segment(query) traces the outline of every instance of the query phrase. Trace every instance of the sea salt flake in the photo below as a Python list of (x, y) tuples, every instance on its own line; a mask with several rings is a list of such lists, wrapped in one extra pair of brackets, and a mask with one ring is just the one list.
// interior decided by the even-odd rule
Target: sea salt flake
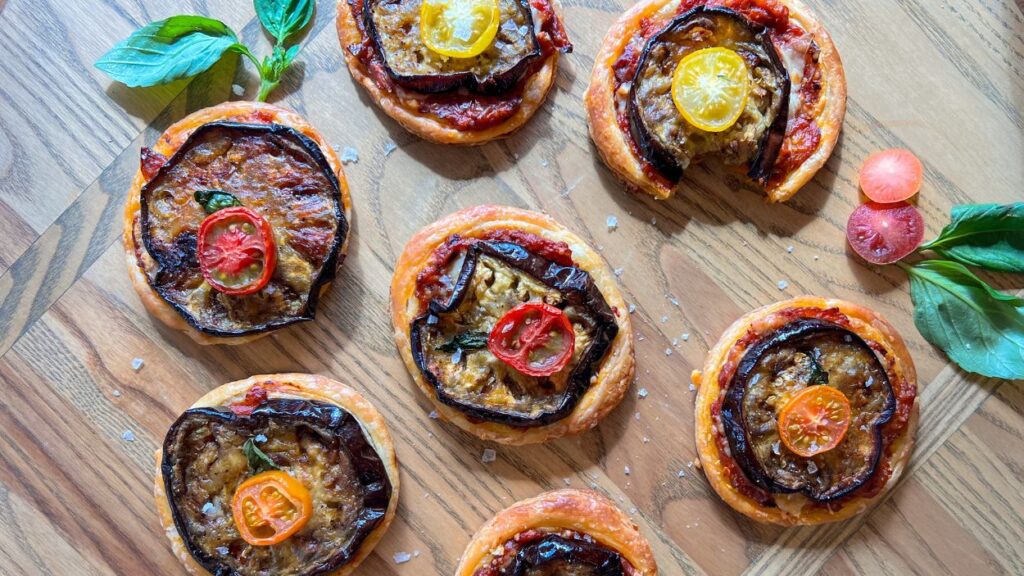
[(693, 383), (690, 383), (688, 387), (691, 392), (695, 391), (696, 389)]
[(566, 486), (571, 485), (571, 480), (568, 478), (563, 478), (563, 481)]
[(614, 268), (613, 272), (615, 276), (620, 277), (624, 274), (624, 268)]
[(645, 444), (650, 442), (650, 439), (646, 436), (642, 438), (642, 442), (645, 443)]
[(341, 162), (346, 165), (358, 162), (359, 158), (358, 151), (354, 148), (349, 146), (345, 146), (340, 156)]
[(785, 280), (779, 280), (777, 284), (777, 286), (779, 290), (783, 290), (787, 289), (789, 285), (787, 281)]
[(635, 420), (639, 421), (641, 419), (641, 415), (640, 412), (636, 412), (634, 415)]
[(613, 215), (608, 215), (606, 218), (606, 226), (609, 232), (615, 231), (618, 227), (618, 218)]
[(131, 430), (125, 430), (121, 435), (122, 440), (128, 442), (132, 442), (136, 441), (136, 437)]
[(487, 464), (492, 463), (496, 461), (496, 451), (492, 449), (488, 448), (483, 450), (481, 457), (481, 462)]
[(132, 370), (138, 372), (144, 365), (144, 359), (137, 357), (132, 360), (131, 365)]
[(631, 314), (635, 313), (636, 307), (633, 303), (630, 303), (628, 306), (628, 312)]
[(220, 546), (215, 549), (217, 553), (223, 556), (227, 556), (230, 552), (229, 548), (224, 546)]
[(639, 399), (643, 399), (647, 397), (648, 395), (648, 390), (645, 388), (640, 388), (638, 391), (637, 396)]
[(685, 470), (681, 469), (680, 469), (677, 474), (677, 477), (679, 478), (683, 478), (687, 475), (686, 474)]
[(267, 436), (263, 434), (259, 434), (254, 437), (254, 441), (257, 443), (264, 443), (268, 441)]
[(790, 254), (794, 252), (794, 246), (791, 245), (786, 248), (787, 253), (791, 253)]
[(667, 315), (665, 315), (661, 317), (661, 321), (662, 323), (666, 323), (668, 320), (669, 319)]
[(232, 84), (232, 93), (236, 96), (240, 97), (244, 95), (245, 91), (244, 86), (237, 84)]
[(666, 356), (670, 356), (672, 353), (673, 352), (671, 348), (666, 348), (665, 350), (665, 354)]
[(781, 451), (780, 441), (777, 441), (772, 444), (771, 449), (773, 454), (776, 455), (780, 455)]
[(818, 471), (818, 467), (817, 466), (813, 461), (809, 461), (807, 465), (807, 471), (812, 474), (816, 473)]
[(429, 412), (429, 417), (432, 419), (436, 420), (439, 418), (439, 414), (438, 413), (436, 410)]
[(206, 502), (201, 509), (202, 513), (207, 516), (214, 516), (220, 514), (220, 508), (211, 502)]
[(638, 509), (634, 507), (630, 508), (630, 513), (631, 515), (635, 515), (638, 511)]
[(630, 475), (631, 473), (631, 469), (629, 466), (625, 466), (624, 469), (624, 474), (626, 475)]
[(389, 156), (397, 149), (397, 145), (392, 141), (389, 141), (385, 143), (384, 149), (384, 153), (385, 157)]
[(122, 393), (118, 390), (113, 390), (112, 392), (112, 396), (116, 398), (121, 397), (122, 395)]
[(407, 552), (401, 551), (395, 553), (393, 557), (395, 564), (402, 564), (410, 561), (412, 556)]

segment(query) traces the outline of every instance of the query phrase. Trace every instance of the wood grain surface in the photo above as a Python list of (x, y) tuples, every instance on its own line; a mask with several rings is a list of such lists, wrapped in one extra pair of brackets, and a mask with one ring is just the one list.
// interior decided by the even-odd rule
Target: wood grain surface
[[(336, 7), (323, 0), (296, 67), (287, 73), (273, 100), (305, 115), (335, 146), (356, 148), (360, 160), (346, 167), (355, 207), (353, 242), (341, 279), (322, 302), (318, 319), (247, 346), (202, 348), (147, 316), (129, 283), (120, 246), (120, 211), (141, 147), (186, 113), (227, 99), (254, 98), (259, 83), (249, 65), (226, 62), (191, 82), (135, 91), (110, 82), (91, 63), (141, 24), (177, 13), (201, 13), (224, 19), (261, 52), (269, 49), (247, 0), (9, 0), (0, 0), (0, 425), (0, 574), (180, 574), (151, 504), (153, 454), (171, 421), (206, 390), (253, 373), (307, 370), (351, 383), (379, 407), (391, 426), (403, 472), (399, 518), (358, 575), (450, 575), (472, 532), (498, 509), (549, 488), (595, 486), (621, 504), (650, 540), (663, 574), (1024, 574), (1024, 391), (1021, 384), (973, 377), (954, 368), (913, 328), (906, 276), (896, 267), (868, 267), (846, 251), (844, 223), (858, 200), (856, 169), (869, 152), (892, 146), (909, 147), (925, 161), (927, 179), (919, 200), (931, 237), (942, 227), (954, 202), (1010, 202), (1024, 198), (1024, 7), (1020, 0), (809, 0), (835, 38), (846, 66), (851, 98), (843, 136), (829, 164), (789, 204), (771, 205), (735, 179), (697, 168), (678, 198), (660, 203), (627, 193), (602, 165), (588, 139), (581, 99), (598, 43), (629, 0), (564, 0), (565, 20), (576, 51), (563, 58), (553, 96), (532, 122), (512, 138), (477, 148), (446, 148), (416, 140), (374, 108), (348, 76), (332, 24)], [(391, 343), (386, 298), (394, 261), (411, 233), (446, 213), (478, 203), (502, 203), (547, 211), (597, 246), (613, 267), (622, 267), (622, 293), (636, 306), (637, 378), (630, 395), (602, 425), (586, 435), (533, 447), (497, 449), (497, 462), (480, 462), (486, 444), (428, 417), (430, 405), (414, 387)], [(921, 377), (922, 412), (918, 446), (903, 482), (889, 499), (855, 520), (822, 528), (787, 529), (750, 523), (718, 501), (695, 466), (690, 373), (731, 320), (754, 307), (800, 293), (831, 295), (867, 304), (886, 315), (906, 337)], [(997, 287), (1019, 291), (1022, 278), (990, 277)], [(409, 563), (395, 563), (396, 552), (415, 553)], [(604, 224), (610, 214), (620, 221), (614, 232)]]

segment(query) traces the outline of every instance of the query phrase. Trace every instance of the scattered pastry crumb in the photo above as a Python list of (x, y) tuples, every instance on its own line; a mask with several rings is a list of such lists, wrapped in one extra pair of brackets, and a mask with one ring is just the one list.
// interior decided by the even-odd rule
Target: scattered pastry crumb
[(345, 146), (340, 156), (341, 162), (346, 165), (350, 164), (357, 163), (359, 159), (358, 152), (355, 148), (349, 146)]
[(393, 557), (395, 564), (402, 564), (410, 561), (412, 556), (407, 552), (401, 551), (395, 553)]
[(414, 550), (413, 555), (413, 557), (419, 557), (420, 555), (420, 551), (418, 550)]
[(132, 359), (131, 366), (132, 370), (138, 372), (144, 365), (144, 359), (137, 357)]
[(496, 461), (496, 451), (490, 448), (487, 448), (483, 450), (481, 457), (481, 462), (487, 464), (492, 463)]
[(126, 429), (121, 435), (122, 440), (128, 442), (132, 442), (136, 441), (136, 437), (132, 431)]
[(779, 280), (777, 284), (778, 289), (781, 290), (785, 290), (789, 285), (787, 281), (785, 280)]

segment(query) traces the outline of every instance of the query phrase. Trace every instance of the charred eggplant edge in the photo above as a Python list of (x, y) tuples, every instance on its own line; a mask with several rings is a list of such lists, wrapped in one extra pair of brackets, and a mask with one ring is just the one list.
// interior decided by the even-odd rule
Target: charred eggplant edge
[[(431, 300), (425, 313), (413, 320), (409, 331), (413, 358), (422, 375), (433, 387), (438, 400), (474, 418), (524, 428), (546, 425), (561, 419), (571, 412), (589, 387), (591, 378), (619, 330), (613, 312), (587, 272), (579, 268), (562, 266), (534, 254), (514, 243), (478, 241), (468, 248), (454, 292), (447, 303)], [(528, 274), (538, 281), (565, 294), (570, 302), (583, 305), (597, 317), (595, 337), (574, 369), (560, 405), (555, 410), (529, 417), (505, 411), (466, 405), (445, 392), (443, 385), (429, 369), (423, 349), (422, 332), (431, 317), (451, 312), (457, 308), (463, 300), (481, 253), (494, 257)]]
[(533, 62), (542, 56), (543, 51), (537, 38), (532, 8), (528, 0), (514, 0), (526, 14), (530, 37), (534, 47), (532, 51), (521, 58), (517, 63), (504, 73), (496, 75), (489, 74), (482, 79), (470, 71), (447, 74), (401, 75), (394, 71), (389, 64), (373, 16), (373, 7), (376, 3), (385, 0), (363, 0), (362, 7), (364, 27), (369, 33), (374, 49), (380, 57), (383, 67), (389, 76), (396, 84), (415, 91), (427, 94), (450, 92), (463, 87), (472, 92), (490, 95), (502, 94), (512, 88), (525, 74)]
[(752, 31), (765, 50), (776, 72), (784, 79), (781, 104), (778, 113), (758, 144), (757, 152), (751, 160), (747, 176), (762, 186), (766, 184), (785, 138), (785, 133), (789, 116), (788, 107), (791, 82), (788, 72), (770, 36), (770, 32), (766, 27), (757, 25), (742, 15), (729, 9), (700, 5), (674, 18), (646, 42), (632, 79), (627, 104), (629, 124), (632, 137), (644, 158), (664, 177), (673, 182), (679, 182), (684, 172), (672, 155), (662, 149), (650, 135), (640, 118), (636, 101), (637, 78), (644, 66), (652, 48), (664, 34), (698, 16), (706, 14), (719, 14), (738, 20)]
[(163, 265), (156, 257), (152, 247), (151, 233), (147, 224), (149, 216), (149, 198), (152, 183), (157, 181), (167, 170), (176, 165), (195, 138), (210, 130), (221, 128), (232, 130), (266, 133), (270, 135), (283, 135), (296, 138), (301, 145), (313, 158), (331, 185), (335, 215), (338, 221), (334, 241), (318, 275), (311, 284), (303, 313), (282, 320), (266, 323), (256, 328), (230, 331), (213, 329), (203, 326), (182, 306), (170, 300), (161, 288), (154, 286), (147, 273), (146, 278), (148, 285), (191, 326), (202, 333), (219, 337), (230, 337), (264, 333), (296, 323), (314, 319), (319, 296), (324, 285), (334, 280), (341, 259), (340, 253), (349, 232), (349, 224), (345, 215), (340, 182), (317, 143), (291, 127), (279, 124), (253, 124), (223, 121), (216, 121), (204, 124), (195, 129), (176, 151), (144, 185), (140, 192), (140, 214), (144, 247), (159, 267)]
[(576, 565), (588, 565), (600, 570), (599, 576), (624, 576), (622, 564), (625, 559), (617, 552), (595, 542), (588, 542), (584, 540), (570, 540), (556, 534), (552, 534), (533, 542), (528, 543), (517, 550), (511, 562), (502, 573), (511, 576), (522, 576), (527, 569), (540, 567), (550, 562), (563, 560)]
[[(881, 428), (890, 420), (896, 409), (896, 399), (887, 371), (872, 348), (857, 334), (841, 326), (823, 320), (806, 318), (792, 321), (776, 330), (747, 349), (739, 363), (726, 391), (720, 412), (724, 434), (728, 441), (733, 458), (747, 477), (756, 485), (773, 493), (787, 493), (800, 492), (815, 502), (830, 502), (847, 495), (864, 485), (876, 471), (884, 449)], [(861, 480), (827, 498), (817, 498), (810, 489), (788, 489), (773, 482), (760, 465), (753, 453), (748, 440), (746, 428), (743, 424), (742, 401), (751, 372), (759, 360), (769, 349), (793, 339), (824, 331), (834, 331), (849, 335), (869, 351), (881, 368), (887, 393), (886, 405), (880, 417), (873, 426), (875, 450), (869, 473)]]
[(360, 525), (345, 546), (333, 554), (328, 561), (319, 563), (303, 576), (327, 575), (345, 565), (354, 558), (363, 542), (385, 517), (392, 494), (392, 486), (385, 464), (355, 417), (342, 407), (315, 400), (277, 398), (264, 401), (248, 416), (238, 416), (229, 410), (215, 407), (192, 408), (183, 412), (167, 431), (162, 448), (161, 474), (168, 503), (175, 528), (189, 553), (201, 566), (212, 574), (229, 576), (237, 571), (225, 572), (222, 564), (193, 543), (175, 499), (173, 474), (176, 464), (173, 440), (178, 430), (190, 417), (201, 416), (227, 423), (249, 418), (280, 419), (317, 426), (330, 430), (340, 439), (366, 492), (357, 521)]

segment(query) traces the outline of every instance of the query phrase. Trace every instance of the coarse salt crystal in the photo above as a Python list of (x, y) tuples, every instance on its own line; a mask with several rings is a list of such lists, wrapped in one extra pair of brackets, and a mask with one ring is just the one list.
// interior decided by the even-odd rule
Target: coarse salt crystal
[(397, 145), (392, 141), (389, 141), (385, 143), (384, 149), (384, 153), (385, 157), (389, 156), (392, 153), (397, 149)]
[(613, 215), (608, 215), (606, 218), (606, 226), (609, 232), (614, 231), (618, 228), (618, 218)]
[(481, 462), (486, 464), (496, 462), (496, 452), (492, 449), (488, 448), (483, 450), (481, 457)]
[(402, 564), (411, 561), (411, 555), (407, 552), (401, 551), (395, 553), (393, 557), (395, 564)]
[(117, 397), (121, 397), (122, 395), (122, 393), (118, 390), (113, 390), (112, 392), (112, 396), (116, 398)]
[(794, 251), (794, 247), (791, 245), (787, 247), (786, 250), (789, 253), (793, 253)]
[(620, 277), (624, 274), (624, 269), (622, 268), (614, 268), (613, 272), (615, 276)]
[(690, 383), (688, 387), (691, 392), (695, 391), (696, 389), (693, 383)]
[(129, 442), (133, 442), (136, 440), (136, 436), (134, 434), (131, 430), (125, 430), (121, 436), (122, 440)]
[(633, 303), (630, 303), (628, 306), (628, 312), (631, 314), (635, 313), (636, 307)]
[(681, 336), (681, 337), (683, 341), (688, 341), (690, 337), (690, 334), (688, 333), (683, 333)]
[(232, 93), (236, 96), (243, 96), (245, 92), (245, 88), (241, 85), (237, 84), (232, 84)]
[(132, 360), (131, 365), (132, 370), (138, 372), (144, 365), (144, 359), (137, 357)]
[(680, 469), (677, 474), (678, 479), (679, 478), (682, 478), (686, 476), (686, 472), (684, 470)]
[(429, 418), (434, 419), (436, 419), (435, 420), (439, 418), (439, 415), (437, 411), (436, 410), (429, 412)]
[(358, 152), (355, 148), (349, 146), (345, 146), (340, 156), (340, 159), (343, 164), (357, 163), (359, 159)]
[(785, 280), (779, 280), (777, 284), (778, 289), (780, 290), (784, 290), (788, 287), (789, 283)]
[(665, 354), (666, 356), (670, 356), (672, 353), (672, 349), (670, 348), (666, 348), (665, 350)]
[(637, 397), (640, 399), (646, 398), (648, 395), (648, 390), (645, 388), (641, 388), (638, 390)]
[(629, 466), (625, 466), (624, 469), (624, 474), (626, 475), (630, 475), (631, 473), (631, 469)]

